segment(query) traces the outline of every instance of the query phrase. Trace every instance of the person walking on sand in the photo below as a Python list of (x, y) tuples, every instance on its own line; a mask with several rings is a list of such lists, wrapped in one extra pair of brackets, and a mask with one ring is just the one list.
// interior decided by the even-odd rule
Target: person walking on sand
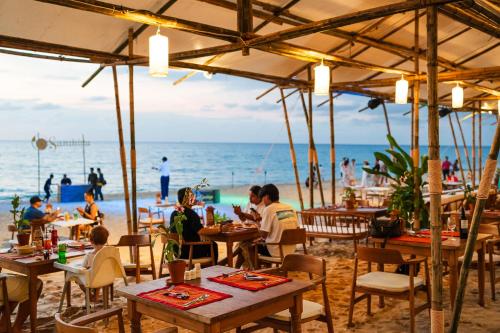
[(448, 156), (445, 156), (445, 160), (442, 163), (442, 168), (443, 180), (446, 180), (448, 176), (450, 173), (450, 167), (452, 166), (450, 161), (449, 160)]
[(88, 176), (88, 184), (92, 185), (91, 186), (91, 189), (94, 194), (95, 195), (98, 179), (98, 177), (96, 173), (94, 172), (94, 168), (90, 168), (90, 172)]
[(102, 172), (100, 168), (97, 168), (98, 178), (96, 186), (95, 195), (95, 199), (98, 200), (104, 201), (102, 190), (102, 187), (106, 185), (106, 181)]
[(51, 173), (49, 177), (46, 181), (43, 188), (45, 193), (44, 201), (48, 203), (51, 195), (50, 185), (51, 187), (52, 180), (54, 177), (53, 173), (52, 175)]
[(161, 195), (161, 199), (166, 201), (164, 202), (168, 202), (169, 187), (170, 175), (170, 170), (168, 162), (168, 158), (164, 156), (162, 159), (162, 162), (158, 168), (152, 168), (159, 171), (160, 173)]

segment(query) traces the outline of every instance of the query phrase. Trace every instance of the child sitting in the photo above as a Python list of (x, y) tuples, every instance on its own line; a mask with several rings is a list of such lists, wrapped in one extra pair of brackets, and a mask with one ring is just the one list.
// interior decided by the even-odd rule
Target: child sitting
[[(94, 249), (92, 252), (86, 254), (83, 261), (82, 266), (88, 269), (92, 267), (94, 258), (98, 251), (102, 249), (108, 241), (109, 233), (105, 227), (101, 226), (96, 226), (91, 230), (90, 234), (89, 239)], [(98, 289), (96, 289), (91, 296), (91, 300), (95, 302), (98, 297)], [(82, 285), (79, 286), (85, 293), (85, 287)]]

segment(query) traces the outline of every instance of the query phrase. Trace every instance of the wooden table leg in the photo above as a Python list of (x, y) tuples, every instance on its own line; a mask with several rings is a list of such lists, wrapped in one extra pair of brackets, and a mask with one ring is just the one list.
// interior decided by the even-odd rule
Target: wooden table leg
[(29, 287), (30, 309), (30, 329), (32, 333), (36, 333), (37, 315), (37, 278), (36, 274), (31, 273), (29, 276)]
[(136, 302), (129, 300), (128, 301), (127, 305), (128, 307), (128, 315), (130, 322), (131, 332), (134, 333), (140, 333), (142, 332), (141, 327), (141, 318), (142, 314), (138, 312), (137, 311)]
[(227, 244), (227, 263), (228, 267), (234, 267), (233, 262), (233, 242), (229, 241), (225, 244)]
[(67, 303), (67, 308), (71, 307), (71, 282), (69, 281), (70, 282), (65, 282), (67, 285), (66, 299)]
[(458, 262), (457, 253), (453, 250), (447, 257), (449, 268), (449, 281), (450, 295), (451, 309), (453, 310), (454, 303), (455, 301), (458, 282)]
[(205, 325), (204, 332), (205, 333), (221, 333), (220, 324), (221, 323), (217, 322), (206, 326)]
[(290, 324), (291, 326), (291, 333), (301, 333), (301, 319), (303, 308), (302, 310), (303, 303), (302, 298), (302, 294), (300, 294), (294, 297), (294, 304), (292, 308), (290, 308), (291, 320)]
[(478, 281), (479, 301), (479, 305), (484, 307), (485, 303), (484, 301), (485, 279), (485, 245), (482, 241), (481, 248), (477, 250), (478, 258)]

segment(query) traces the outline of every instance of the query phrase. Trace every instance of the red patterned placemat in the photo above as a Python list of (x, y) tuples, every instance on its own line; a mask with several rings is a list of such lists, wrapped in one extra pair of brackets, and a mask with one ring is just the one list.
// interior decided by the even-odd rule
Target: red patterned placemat
[[(443, 231), (442, 232), (442, 236), (457, 237), (461, 236), (459, 232)], [(422, 230), (418, 233), (425, 235), (430, 235), (431, 233), (432, 232), (428, 229), (423, 229), (425, 230)]]
[[(429, 237), (420, 237), (408, 235), (402, 235), (402, 236), (391, 238), (391, 240), (398, 241), (410, 242), (419, 243), (425, 243), (430, 244), (431, 242), (431, 238)], [(449, 238), (442, 236), (441, 238), (443, 242)]]
[[(138, 294), (138, 296), (156, 302), (180, 309), (187, 310), (232, 297), (234, 296), (227, 294), (183, 283), (176, 285), (173, 287), (166, 287)], [(190, 296), (186, 299), (180, 299), (167, 295), (168, 292), (186, 293)], [(187, 306), (184, 305), (204, 295), (208, 295), (205, 299), (191, 304)]]
[[(273, 275), (262, 273), (252, 272), (240, 271), (231, 274), (227, 276), (222, 275), (215, 277), (209, 277), (208, 280), (223, 284), (242, 289), (253, 291), (258, 291), (291, 281), (291, 279), (285, 277)], [(267, 279), (264, 281), (253, 281), (245, 279), (245, 273), (247, 273), (261, 277)]]

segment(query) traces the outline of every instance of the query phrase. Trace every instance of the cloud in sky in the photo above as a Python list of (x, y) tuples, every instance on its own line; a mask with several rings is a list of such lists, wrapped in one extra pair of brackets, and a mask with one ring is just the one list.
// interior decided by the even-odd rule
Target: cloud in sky
[[(167, 78), (150, 78), (145, 67), (137, 67), (135, 71), (136, 140), (149, 141), (207, 141), (230, 142), (287, 142), (282, 106), (276, 102), (280, 97), (277, 89), (258, 101), (256, 97), (272, 85), (256, 81), (216, 74), (209, 81), (200, 73), (176, 86), (171, 83), (188, 72), (172, 70)], [(0, 139), (17, 139), (24, 140), (37, 131), (62, 139), (71, 138), (82, 133), (94, 140), (116, 140), (116, 120), (113, 81), (110, 68), (105, 69), (85, 89), (80, 86), (98, 66), (94, 65), (58, 62), (5, 55), (0, 55), (0, 83), (2, 90), (0, 97)], [(386, 128), (381, 107), (361, 113), (356, 112), (367, 104), (368, 98), (345, 94), (335, 99), (336, 143), (385, 143)], [(299, 94), (295, 93), (286, 100), (295, 142), (307, 142), (308, 135)], [(410, 110), (410, 105), (398, 106), (387, 104), (393, 134), (404, 144), (410, 141), (410, 117), (401, 115)], [(314, 107), (314, 132), (317, 143), (329, 143), (329, 110), (328, 103), (319, 108)], [(120, 67), (118, 71), (119, 79), (119, 90), (124, 129), (128, 130), (128, 73), (126, 67)], [(452, 143), (447, 122), (442, 122), (441, 127), (442, 144)], [(426, 125), (426, 109), (422, 112), (421, 139), (424, 144), (427, 140)], [(492, 136), (492, 126), (484, 126), (484, 142), (488, 142)], [(323, 102), (326, 98), (313, 96), (313, 106)], [(470, 121), (463, 124), (466, 133), (470, 133)], [(484, 120), (488, 125), (492, 121)]]

